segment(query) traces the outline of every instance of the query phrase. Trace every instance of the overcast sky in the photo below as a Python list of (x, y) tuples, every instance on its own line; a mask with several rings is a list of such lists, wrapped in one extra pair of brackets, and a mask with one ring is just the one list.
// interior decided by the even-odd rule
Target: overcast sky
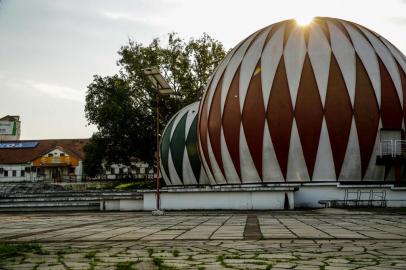
[(295, 17), (328, 16), (346, 19), (359, 23), (381, 34), (397, 46), (402, 52), (406, 54), (406, 0), (262, 0), (247, 0), (243, 1), (229, 0), (106, 0), (2, 0), (0, 7), (0, 117), (8, 114), (21, 116), (22, 126), (22, 139), (69, 138), (89, 138), (95, 129), (88, 126), (84, 114), (84, 98), (87, 86), (92, 80), (93, 75), (111, 75), (117, 72), (117, 51), (130, 38), (147, 44), (155, 37), (165, 37), (168, 32), (177, 31), (183, 38), (197, 37), (206, 32), (223, 43), (228, 50), (248, 35), (258, 29), (281, 20)]

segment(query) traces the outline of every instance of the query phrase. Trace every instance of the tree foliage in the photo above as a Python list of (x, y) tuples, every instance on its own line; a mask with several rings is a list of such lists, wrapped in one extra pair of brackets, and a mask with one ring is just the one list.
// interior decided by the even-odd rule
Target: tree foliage
[(84, 163), (85, 173), (92, 175), (99, 173), (103, 161), (109, 164), (130, 164), (131, 158), (136, 157), (150, 163), (153, 161), (155, 149), (155, 138), (156, 91), (143, 73), (143, 69), (151, 67), (159, 67), (161, 72), (175, 91), (176, 95), (160, 97), (160, 119), (161, 127), (181, 108), (200, 99), (207, 80), (214, 69), (225, 56), (225, 51), (223, 45), (206, 34), (197, 39), (184, 40), (172, 32), (164, 44), (159, 38), (155, 39), (147, 46), (132, 40), (120, 48), (118, 61), (119, 71), (117, 75), (104, 77), (96, 75), (88, 87), (86, 98), (85, 114), (89, 123), (96, 125), (98, 132), (94, 134), (85, 150), (86, 156)]

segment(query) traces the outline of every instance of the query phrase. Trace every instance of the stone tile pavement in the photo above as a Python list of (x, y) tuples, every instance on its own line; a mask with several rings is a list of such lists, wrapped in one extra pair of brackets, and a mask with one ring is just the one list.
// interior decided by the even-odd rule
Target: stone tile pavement
[[(54, 213), (0, 214), (0, 242), (25, 243), (40, 243), (44, 251), (40, 254), (25, 254), (17, 257), (0, 259), (0, 269), (119, 269), (123, 266), (131, 267), (121, 269), (224, 269), (228, 268), (241, 269), (406, 269), (406, 214), (386, 211), (323, 209), (310, 211), (222, 212), (167, 212), (165, 216), (153, 216), (149, 213), (108, 213), (104, 212), (78, 213)], [(248, 240), (244, 239), (248, 215), (257, 217), (260, 235), (259, 240)]]

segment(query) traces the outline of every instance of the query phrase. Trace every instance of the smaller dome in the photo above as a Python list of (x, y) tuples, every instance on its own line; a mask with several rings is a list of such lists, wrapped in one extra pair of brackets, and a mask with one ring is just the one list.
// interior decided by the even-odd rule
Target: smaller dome
[(160, 142), (161, 164), (161, 172), (164, 180), (167, 185), (190, 185), (209, 184), (208, 180), (201, 163), (198, 152), (197, 139), (197, 127), (199, 102), (195, 102), (183, 108), (172, 117), (165, 128)]

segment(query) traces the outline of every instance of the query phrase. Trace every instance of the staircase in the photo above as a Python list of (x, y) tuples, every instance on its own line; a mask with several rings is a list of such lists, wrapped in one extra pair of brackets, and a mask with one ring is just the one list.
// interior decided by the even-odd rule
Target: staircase
[(130, 192), (119, 192), (112, 190), (95, 190), (80, 192), (68, 190), (64, 190), (59, 187), (50, 186), (51, 188), (37, 184), (18, 184), (10, 185), (6, 188), (3, 184), (0, 190), (0, 212), (13, 211), (13, 212), (26, 211), (100, 211), (100, 202), (106, 198), (114, 200), (139, 197), (138, 193)]

